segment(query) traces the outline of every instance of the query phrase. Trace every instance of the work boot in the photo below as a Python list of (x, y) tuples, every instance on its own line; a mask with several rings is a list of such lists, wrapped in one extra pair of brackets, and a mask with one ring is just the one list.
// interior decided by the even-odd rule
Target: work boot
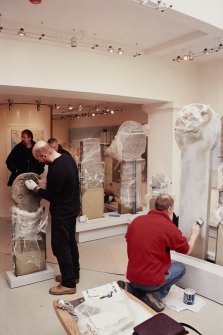
[(75, 294), (76, 292), (76, 288), (71, 288), (65, 287), (60, 284), (59, 285), (54, 287), (50, 288), (49, 293), (53, 295), (60, 295), (71, 294)]
[(162, 301), (157, 298), (157, 296), (156, 292), (147, 292), (141, 299), (142, 301), (157, 312), (162, 312), (164, 310), (165, 306), (165, 305)]
[[(62, 275), (60, 274), (55, 276), (55, 281), (61, 283), (62, 281)], [(79, 278), (75, 279), (75, 284), (78, 284), (79, 282)]]
[(130, 283), (120, 280), (118, 281), (117, 282), (118, 286), (124, 290), (126, 290), (126, 292), (128, 288), (128, 284)]

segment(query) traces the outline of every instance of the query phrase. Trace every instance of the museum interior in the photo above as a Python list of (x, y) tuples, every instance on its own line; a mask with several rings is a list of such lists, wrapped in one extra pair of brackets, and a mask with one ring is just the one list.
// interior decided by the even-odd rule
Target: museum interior
[[(21, 130), (30, 129), (33, 133), (35, 141), (56, 138), (61, 146), (68, 151), (76, 161), (79, 171), (81, 199), (81, 211), (76, 228), (76, 235), (80, 256), (80, 281), (77, 287), (78, 292), (120, 280), (126, 280), (127, 256), (125, 235), (128, 225), (136, 216), (153, 209), (155, 196), (161, 193), (170, 193), (175, 200), (174, 211), (179, 220), (179, 227), (185, 236), (189, 237), (191, 229), (199, 216), (204, 220), (198, 245), (191, 257), (174, 253), (172, 259), (186, 263), (186, 277), (179, 282), (179, 288), (194, 288), (201, 308), (177, 310), (167, 303), (164, 312), (179, 322), (185, 322), (196, 328), (204, 335), (223, 335), (223, 326), (220, 320), (223, 309), (223, 187), (223, 137), (222, 133), (223, 79), (223, 1), (181, 0), (164, 1), (118, 0), (21, 0), (16, 2), (0, 0), (0, 122), (1, 126), (0, 139), (0, 283), (1, 289), (0, 330), (2, 334), (11, 335), (18, 331), (24, 334), (61, 335), (66, 333), (52, 307), (56, 297), (49, 294), (49, 288), (55, 284), (54, 275), (59, 273), (57, 261), (51, 250), (49, 203), (42, 199), (41, 204), (47, 216), (44, 235), (44, 246), (37, 245), (43, 259), (43, 270), (47, 269), (46, 277), (41, 276), (42, 269), (34, 270), (24, 256), (25, 267), (16, 260), (16, 244), (12, 209), (15, 203), (12, 187), (7, 186), (9, 174), (5, 161), (10, 152), (21, 140)], [(32, 257), (35, 252), (32, 245), (27, 253)], [(47, 165), (41, 178), (46, 178)]]

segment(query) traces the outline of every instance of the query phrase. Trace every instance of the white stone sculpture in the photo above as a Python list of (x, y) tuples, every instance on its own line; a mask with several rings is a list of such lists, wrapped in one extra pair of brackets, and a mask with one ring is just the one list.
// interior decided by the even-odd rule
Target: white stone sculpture
[(175, 130), (175, 137), (181, 152), (181, 170), (179, 219), (179, 227), (187, 238), (190, 236), (192, 227), (198, 217), (203, 218), (204, 222), (198, 242), (192, 255), (201, 258), (205, 258), (207, 250), (207, 232), (209, 216), (210, 198), (211, 169), (212, 159), (212, 152), (218, 141), (220, 133), (221, 125), (220, 116), (208, 105), (196, 103), (185, 106), (179, 113), (176, 121)]

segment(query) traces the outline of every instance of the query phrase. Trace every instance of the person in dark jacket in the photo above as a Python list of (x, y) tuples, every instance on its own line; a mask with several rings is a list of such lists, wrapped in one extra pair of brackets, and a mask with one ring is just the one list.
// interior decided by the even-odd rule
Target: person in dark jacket
[(70, 154), (70, 153), (62, 147), (62, 145), (58, 143), (57, 139), (55, 138), (50, 138), (48, 141), (49, 144), (53, 149), (62, 154), (63, 153), (71, 155)]
[(47, 177), (46, 190), (32, 180), (26, 180), (25, 184), (28, 189), (37, 193), (43, 198), (50, 202), (51, 226), (51, 243), (53, 254), (57, 259), (61, 274), (56, 276), (56, 281), (61, 283), (59, 285), (51, 288), (48, 293), (55, 295), (72, 294), (76, 293), (76, 285), (79, 281), (79, 270), (80, 272), (78, 245), (75, 239), (76, 227), (76, 219), (80, 210), (80, 195), (78, 170), (75, 161), (71, 155), (61, 154), (52, 148), (47, 142), (40, 141), (35, 144), (33, 150), (33, 154), (39, 162), (43, 162), (49, 166)]
[(39, 162), (33, 157), (32, 153), (32, 149), (35, 144), (33, 140), (33, 133), (28, 129), (26, 129), (21, 132), (21, 142), (16, 145), (12, 150), (6, 159), (6, 163), (7, 167), (11, 172), (7, 185), (11, 187), (13, 182), (17, 176), (23, 173), (31, 172), (35, 173), (39, 175), (44, 172), (44, 164)]

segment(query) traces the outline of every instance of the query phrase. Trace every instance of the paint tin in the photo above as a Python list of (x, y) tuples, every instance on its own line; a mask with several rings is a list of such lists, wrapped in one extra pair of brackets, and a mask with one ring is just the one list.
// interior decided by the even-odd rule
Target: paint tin
[(186, 288), (184, 291), (184, 297), (183, 302), (188, 305), (193, 305), (195, 301), (195, 295), (196, 293), (194, 289)]

